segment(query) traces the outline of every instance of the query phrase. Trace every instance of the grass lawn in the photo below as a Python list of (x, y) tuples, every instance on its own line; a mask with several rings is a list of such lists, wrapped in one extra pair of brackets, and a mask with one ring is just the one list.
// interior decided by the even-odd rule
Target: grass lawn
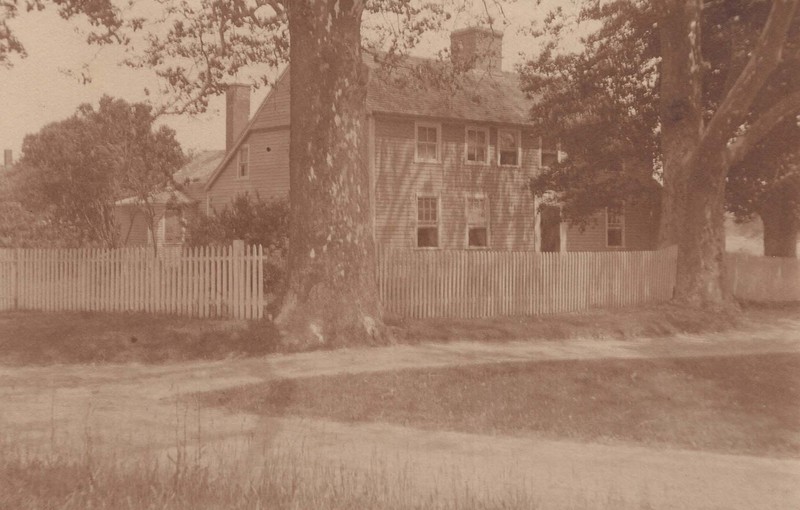
[(658, 359), (565, 361), (502, 363), (442, 369), (416, 369), (382, 373), (285, 380), (201, 394), (203, 404), (260, 414), (326, 418), (339, 421), (368, 421), (385, 422), (439, 430), (451, 430), (489, 434), (540, 434), (546, 437), (593, 441), (620, 441), (660, 446), (768, 456), (800, 457), (800, 354), (772, 354), (766, 355)]
[(475, 319), (392, 319), (388, 321), (399, 341), (404, 342), (468, 340), (495, 341), (538, 339), (604, 338), (622, 339), (640, 337), (657, 337), (685, 333), (719, 332), (754, 324), (771, 324), (782, 318), (800, 318), (800, 303), (760, 305), (746, 302), (740, 310), (712, 311), (665, 304), (614, 309), (595, 309), (577, 313), (523, 317)]
[[(297, 348), (282, 344), (276, 328), (268, 321), (228, 321), (139, 313), (65, 312), (0, 312), (0, 365), (47, 365), (52, 364), (133, 362), (150, 363), (220, 359), (230, 356), (258, 356), (280, 351), (287, 352)], [(748, 306), (739, 313), (716, 313), (666, 305), (521, 318), (517, 317), (465, 320), (452, 319), (388, 320), (396, 342), (413, 344), (425, 341), (444, 342), (456, 340), (494, 341), (525, 340), (547, 340), (577, 338), (630, 338), (638, 336), (665, 336), (673, 334), (720, 331), (745, 325), (770, 324), (784, 317), (796, 318), (800, 313), (799, 306), (757, 308)]]
[(229, 356), (251, 356), (268, 354), (276, 351), (278, 335), (273, 325), (265, 321), (259, 322), (208, 320), (138, 313), (59, 312), (0, 312), (0, 364), (12, 365), (123, 362), (162, 363), (167, 362), (225, 358)]

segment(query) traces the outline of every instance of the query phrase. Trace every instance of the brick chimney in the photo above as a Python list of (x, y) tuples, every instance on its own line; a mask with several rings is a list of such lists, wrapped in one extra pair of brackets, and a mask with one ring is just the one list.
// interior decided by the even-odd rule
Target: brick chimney
[(503, 33), (498, 30), (482, 27), (469, 27), (452, 32), (450, 36), (451, 44), (451, 54), (454, 62), (476, 69), (485, 70), (495, 73), (501, 72), (502, 60), (502, 45)]
[(11, 167), (13, 164), (13, 154), (11, 149), (5, 149), (4, 152), (4, 167)]
[(250, 114), (250, 85), (235, 83), (227, 85), (226, 92), (226, 152), (231, 150), (234, 144), (248, 123)]

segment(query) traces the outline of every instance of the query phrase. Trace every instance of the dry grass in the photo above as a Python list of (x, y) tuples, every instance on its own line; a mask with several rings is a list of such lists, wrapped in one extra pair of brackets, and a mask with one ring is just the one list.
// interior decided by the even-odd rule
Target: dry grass
[(204, 394), (200, 397), (204, 403), (252, 413), (327, 418), (340, 421), (380, 421), (440, 430), (453, 430), (486, 434), (541, 434), (548, 437), (592, 441), (622, 441), (650, 445), (768, 456), (800, 456), (800, 354), (772, 354), (764, 355), (660, 359), (559, 361), (491, 364), (441, 369), (419, 369), (360, 375), (347, 375), (278, 381)]
[[(42, 456), (28, 457), (10, 452), (7, 446), (0, 457), (0, 508), (19, 510), (57, 509), (66, 510), (96, 509), (101, 510), (136, 509), (180, 510), (291, 509), (403, 509), (480, 510), (497, 508), (533, 510), (540, 507), (533, 497), (522, 490), (509, 490), (505, 496), (476, 496), (468, 486), (454, 486), (425, 494), (410, 490), (406, 473), (390, 473), (379, 466), (372, 466), (360, 472), (339, 466), (325, 465), (283, 452), (268, 452), (258, 475), (248, 476), (234, 468), (211, 467), (199, 462), (191, 462), (178, 469), (173, 465), (163, 466), (154, 461), (123, 462), (110, 458), (90, 461), (85, 457)], [(642, 508), (609, 496), (607, 509)], [(236, 459), (230, 458), (227, 463), (234, 467)], [(574, 506), (582, 510), (588, 506)]]
[(783, 317), (800, 317), (800, 305), (793, 303), (782, 305), (760, 305), (748, 304), (739, 309), (720, 310), (712, 311), (666, 304), (616, 309), (597, 309), (584, 312), (541, 316), (480, 319), (397, 319), (389, 321), (399, 341), (405, 343), (415, 343), (423, 341), (437, 341), (441, 342), (463, 340), (488, 341), (531, 340), (558, 340), (579, 338), (622, 339), (638, 337), (658, 337), (684, 333), (700, 333), (719, 332), (761, 323), (767, 324)]
[[(243, 356), (259, 356), (277, 352), (292, 352), (298, 347), (282, 343), (276, 327), (269, 321), (241, 321), (204, 319), (139, 313), (65, 312), (0, 312), (0, 365), (37, 365), (91, 363), (163, 363), (199, 360), (212, 360)], [(768, 324), (783, 317), (797, 317), (800, 313), (800, 305), (791, 304), (779, 306), (749, 305), (740, 310), (716, 312), (666, 305), (533, 317), (514, 317), (466, 320), (453, 319), (395, 320), (388, 323), (398, 343), (441, 342), (460, 340), (491, 341), (526, 340), (558, 340), (576, 338), (631, 338), (641, 336), (666, 336), (678, 333), (693, 333), (722, 331), (746, 325)]]
[(208, 320), (137, 313), (60, 312), (8, 312), (0, 314), (0, 364), (14, 365), (130, 362), (161, 363), (180, 361), (221, 359), (231, 356), (256, 356), (276, 352), (278, 341), (278, 335), (273, 325), (265, 321), (236, 321)]

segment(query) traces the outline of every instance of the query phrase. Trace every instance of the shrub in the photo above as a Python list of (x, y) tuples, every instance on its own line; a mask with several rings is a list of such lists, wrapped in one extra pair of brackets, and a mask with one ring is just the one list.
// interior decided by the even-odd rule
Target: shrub
[(199, 213), (191, 217), (186, 226), (187, 243), (191, 246), (217, 245), (224, 246), (230, 245), (234, 240), (242, 240), (247, 244), (262, 245), (267, 259), (264, 269), (264, 283), (267, 289), (275, 289), (283, 284), (286, 271), (286, 256), (288, 244), (289, 207), (286, 199), (266, 201), (256, 195), (253, 199), (248, 193), (239, 196), (218, 213), (211, 215)]

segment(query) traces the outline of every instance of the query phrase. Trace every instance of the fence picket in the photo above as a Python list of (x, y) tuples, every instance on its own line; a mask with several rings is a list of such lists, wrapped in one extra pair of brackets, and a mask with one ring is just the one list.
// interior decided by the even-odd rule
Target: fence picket
[[(376, 273), (379, 294), (387, 313), (411, 317), (451, 317), (464, 318), (506, 315), (531, 315), (578, 311), (596, 307), (627, 306), (669, 300), (672, 296), (676, 272), (677, 248), (673, 247), (653, 252), (563, 253), (479, 251), (391, 250), (377, 250)], [(202, 317), (262, 318), (264, 313), (265, 291), (263, 284), (265, 256), (263, 246), (246, 246), (240, 243), (230, 246), (199, 247), (154, 254), (150, 248), (108, 249), (30, 249), (0, 250), (0, 309), (119, 311), (140, 311), (181, 314)], [(800, 260), (728, 254), (725, 285), (737, 298), (749, 300), (800, 300)]]

